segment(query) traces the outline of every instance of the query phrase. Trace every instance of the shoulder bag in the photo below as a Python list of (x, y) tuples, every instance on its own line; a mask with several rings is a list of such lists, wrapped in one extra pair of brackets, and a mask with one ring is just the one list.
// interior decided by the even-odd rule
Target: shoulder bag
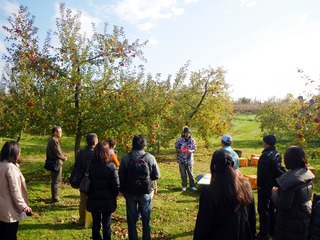
[(87, 167), (86, 172), (80, 184), (79, 189), (82, 192), (88, 193), (90, 189), (90, 184), (89, 173), (89, 169), (90, 163), (89, 161)]

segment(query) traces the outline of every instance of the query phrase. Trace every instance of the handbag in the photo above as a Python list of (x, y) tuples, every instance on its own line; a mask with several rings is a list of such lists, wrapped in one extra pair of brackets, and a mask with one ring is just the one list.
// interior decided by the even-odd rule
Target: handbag
[(82, 178), (81, 173), (79, 168), (74, 166), (72, 171), (71, 174), (70, 179), (69, 181), (72, 188), (78, 189), (80, 186)]
[(82, 180), (79, 187), (79, 190), (82, 192), (88, 193), (90, 189), (90, 185), (89, 172), (89, 166), (90, 162), (88, 162), (88, 163), (85, 175)]
[[(81, 168), (79, 165), (81, 165), (81, 161), (79, 164), (75, 163), (72, 170), (70, 177), (69, 182), (72, 188), (78, 189), (80, 186), (82, 178), (83, 177), (81, 171), (80, 172)], [(82, 152), (79, 153), (81, 154), (80, 157), (80, 158), (82, 162)]]
[(46, 159), (45, 162), (44, 168), (49, 171), (59, 171), (60, 169), (60, 161), (59, 159), (55, 160), (50, 160)]

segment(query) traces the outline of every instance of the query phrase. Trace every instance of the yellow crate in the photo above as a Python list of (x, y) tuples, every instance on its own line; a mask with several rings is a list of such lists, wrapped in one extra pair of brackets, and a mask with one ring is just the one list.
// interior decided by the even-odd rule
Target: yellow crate
[(244, 177), (249, 181), (252, 188), (252, 189), (256, 189), (257, 187), (257, 175), (245, 175)]
[(251, 157), (250, 165), (253, 166), (258, 166), (259, 157)]
[(248, 159), (246, 158), (239, 158), (239, 167), (247, 167), (248, 165)]

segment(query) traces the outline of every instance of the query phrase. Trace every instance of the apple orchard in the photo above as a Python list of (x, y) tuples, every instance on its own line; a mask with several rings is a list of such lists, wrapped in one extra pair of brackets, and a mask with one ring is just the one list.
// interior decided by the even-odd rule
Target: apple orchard
[[(230, 129), (233, 117), (233, 103), (228, 93), (228, 85), (225, 81), (225, 70), (220, 67), (214, 69), (210, 67), (194, 72), (188, 71), (189, 61), (174, 74), (164, 78), (159, 74), (155, 76), (144, 72), (143, 64), (146, 60), (143, 55), (143, 48), (148, 43), (137, 40), (131, 42), (126, 38), (123, 28), (115, 26), (111, 28), (106, 22), (101, 33), (92, 23), (93, 34), (89, 37), (81, 31), (80, 12), (74, 13), (63, 4), (60, 4), (60, 15), (56, 21), (56, 29), (48, 30), (45, 39), (40, 41), (39, 30), (34, 24), (35, 17), (28, 10), (27, 6), (20, 6), (19, 12), (9, 17), (8, 22), (3, 28), (7, 35), (5, 41), (8, 51), (3, 57), (5, 64), (1, 78), (0, 97), (2, 104), (0, 115), (0, 136), (22, 137), (22, 133), (49, 135), (53, 125), (61, 125), (66, 135), (75, 136), (75, 152), (79, 151), (81, 139), (88, 132), (96, 132), (101, 140), (110, 137), (116, 139), (119, 151), (128, 151), (131, 147), (131, 142), (133, 134), (144, 134), (148, 140), (148, 148), (157, 151), (164, 147), (181, 132), (183, 126), (188, 125), (208, 144), (213, 136), (220, 136)], [(262, 131), (290, 137), (302, 143), (307, 137), (313, 139), (319, 138), (319, 98), (312, 96), (313, 102), (289, 97), (281, 101), (273, 99), (263, 104), (258, 114)]]

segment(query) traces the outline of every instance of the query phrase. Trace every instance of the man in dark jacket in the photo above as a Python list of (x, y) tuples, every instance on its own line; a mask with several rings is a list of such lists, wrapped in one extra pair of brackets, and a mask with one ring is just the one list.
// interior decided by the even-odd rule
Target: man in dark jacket
[(60, 126), (54, 126), (52, 130), (52, 137), (49, 139), (46, 152), (46, 161), (49, 162), (55, 162), (59, 166), (55, 169), (51, 170), (51, 186), (52, 202), (58, 202), (60, 201), (59, 196), (62, 178), (62, 167), (63, 161), (67, 160), (67, 158), (60, 148), (59, 139), (62, 135), (62, 130)]
[[(273, 203), (271, 200), (272, 187), (275, 185), (276, 171), (272, 164), (275, 156), (278, 152), (275, 146), (276, 142), (276, 138), (273, 134), (269, 134), (264, 136), (262, 142), (263, 150), (258, 162), (257, 173), (258, 199), (258, 209), (260, 224), (260, 231), (256, 235), (256, 239), (269, 239), (269, 235), (273, 236), (275, 227), (275, 208)], [(281, 165), (281, 158), (280, 163)]]
[[(96, 134), (94, 133), (88, 133), (86, 137), (86, 140), (87, 144), (86, 148), (78, 152), (76, 158), (75, 165), (74, 167), (79, 169), (80, 172), (83, 179), (88, 165), (91, 160), (93, 159), (94, 155), (94, 148), (95, 146), (98, 142), (98, 138)], [(80, 216), (78, 225), (79, 224), (80, 226), (84, 226), (85, 222), (86, 207), (87, 201), (87, 193), (83, 192), (80, 191), (79, 215)]]
[(130, 179), (131, 175), (130, 171), (132, 172), (134, 161), (138, 159), (143, 159), (147, 163), (149, 170), (149, 175), (150, 181), (154, 181), (160, 178), (160, 173), (155, 157), (149, 153), (144, 152), (144, 148), (146, 145), (146, 140), (143, 135), (135, 135), (132, 142), (132, 150), (130, 153), (123, 156), (121, 162), (119, 170), (120, 186), (120, 191), (123, 192), (126, 202), (127, 220), (129, 235), (129, 240), (138, 240), (138, 237), (136, 228), (136, 224), (138, 217), (139, 211), (142, 218), (143, 232), (142, 240), (147, 240), (151, 239), (150, 215), (151, 215), (153, 189), (149, 192), (137, 194), (134, 193), (135, 189), (132, 189), (132, 185)]

